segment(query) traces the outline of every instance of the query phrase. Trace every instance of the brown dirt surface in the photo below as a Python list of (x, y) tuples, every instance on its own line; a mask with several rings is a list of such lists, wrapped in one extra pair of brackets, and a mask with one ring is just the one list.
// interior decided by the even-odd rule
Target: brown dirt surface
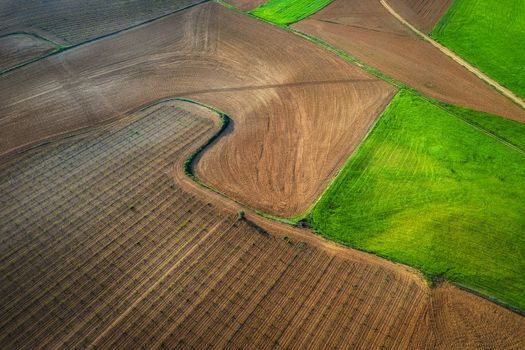
[(347, 52), (361, 61), (410, 86), (431, 97), (450, 103), (510, 118), (525, 123), (525, 112), (511, 101), (432, 45), (422, 40), (390, 14), (378, 1), (337, 0), (311, 17), (293, 25), (294, 28), (320, 38)]
[(225, 2), (245, 11), (251, 10), (257, 7), (266, 2), (266, 0), (225, 0)]
[(0, 9), (0, 35), (8, 34), (19, 31), (38, 33), (42, 36), (52, 40), (71, 44), (75, 44), (89, 40), (136, 25), (203, 1), (204, 0), (120, 0), (116, 1), (100, 0), (79, 1), (73, 0), (48, 0), (44, 1), (24, 0), (3, 0)]
[[(413, 270), (364, 253), (336, 246), (308, 232), (265, 220), (248, 211), (246, 220), (236, 219), (237, 204), (192, 182), (183, 172), (184, 160), (219, 129), (218, 118), (206, 109), (185, 102), (169, 101), (150, 106), (110, 126), (29, 150), (4, 161), (0, 167), (0, 327), (0, 343), (3, 349), (76, 348), (254, 348), (347, 348), (428, 349), (457, 347), (518, 349), (523, 347), (525, 318), (448, 285), (432, 291)], [(266, 223), (263, 228), (252, 223), (251, 219)]]
[(207, 3), (126, 32), (77, 47), (0, 77), (0, 152), (4, 153), (64, 133), (107, 121), (151, 101), (167, 96), (191, 97), (215, 106), (233, 118), (230, 132), (202, 157), (197, 167), (197, 175), (221, 191), (249, 205), (277, 215), (290, 216), (305, 211), (317, 198), (350, 154), (364, 137), (374, 121), (395, 92), (393, 87), (307, 41), (277, 28), (226, 9), (215, 3)]
[(423, 32), (429, 33), (452, 4), (453, 0), (388, 0), (389, 4), (403, 17), (417, 28)]
[(36, 57), (41, 56), (54, 50), (55, 46), (51, 43), (31, 35), (23, 34), (14, 34), (0, 37), (0, 71), (7, 69), (11, 67), (28, 61)]

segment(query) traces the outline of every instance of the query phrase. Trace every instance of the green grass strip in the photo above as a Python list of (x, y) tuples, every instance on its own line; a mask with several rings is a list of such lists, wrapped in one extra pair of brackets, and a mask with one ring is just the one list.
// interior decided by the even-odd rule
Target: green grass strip
[[(443, 277), (519, 310), (525, 310), (525, 280), (523, 273), (525, 266), (525, 155), (499, 140), (500, 127), (504, 126), (503, 136), (517, 144), (523, 141), (522, 125), (486, 115), (481, 123), (478, 113), (460, 109), (453, 114), (443, 107), (407, 90), (402, 90), (393, 100), (368, 137), (350, 159), (339, 175), (314, 208), (310, 216), (310, 223), (319, 233), (338, 242), (416, 267), (425, 273), (429, 279)], [(472, 126), (473, 121), (494, 132), (490, 135)]]
[(282, 25), (288, 25), (301, 20), (317, 12), (329, 4), (332, 0), (269, 0), (250, 12), (250, 14), (274, 23)]
[(521, 97), (525, 99), (525, 46), (524, 42), (525, 24), (525, 0), (456, 0), (445, 15), (434, 29), (432, 33), (433, 38), (451, 49), (497, 81)]

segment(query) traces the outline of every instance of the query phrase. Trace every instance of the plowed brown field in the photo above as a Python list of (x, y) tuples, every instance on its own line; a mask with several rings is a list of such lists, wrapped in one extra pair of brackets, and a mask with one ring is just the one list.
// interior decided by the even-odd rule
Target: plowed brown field
[(294, 28), (318, 37), (349, 53), (365, 63), (406, 84), (413, 87), (431, 97), (450, 103), (510, 118), (525, 123), (525, 112), (515, 104), (456, 62), (428, 43), (420, 39), (409, 29), (392, 16), (378, 1), (337, 0), (311, 17), (293, 25)]
[(302, 212), (315, 200), (366, 133), (395, 91), (391, 86), (331, 54), (300, 38), (275, 27), (233, 12), (215, 3), (207, 3), (138, 28), (66, 51), (0, 77), (0, 152), (4, 152), (66, 132), (94, 125), (117, 117), (127, 111), (164, 96), (183, 96), (196, 98), (220, 108), (233, 118), (231, 132), (217, 143), (199, 162), (196, 174), (219, 190), (249, 205), (278, 215), (289, 216)]
[(3, 349), (74, 348), (321, 348), (442, 348), (461, 347), (518, 349), (523, 346), (525, 319), (494, 304), (446, 285), (431, 292), (421, 278), (412, 270), (367, 254), (335, 246), (305, 231), (257, 218), (268, 226), (269, 233), (247, 220), (237, 220), (235, 204), (188, 181), (181, 181), (183, 160), (218, 129), (217, 117), (201, 107), (174, 101), (155, 104), (111, 126), (14, 155), (0, 166), (0, 343)]
[(404, 18), (418, 29), (424, 32), (430, 32), (440, 19), (447, 11), (453, 0), (388, 0), (389, 4)]
[(0, 9), (0, 36), (20, 31), (32, 33), (37, 33), (43, 37), (64, 43), (75, 44), (130, 27), (203, 1), (204, 0), (120, 0), (116, 1), (100, 0), (79, 1), (73, 0), (48, 0), (44, 1), (24, 0), (3, 0)]
[(8, 68), (27, 61), (35, 57), (41, 56), (54, 50), (55, 46), (51, 43), (37, 38), (31, 35), (21, 34), (14, 34), (0, 37), (0, 71), (4, 70)]

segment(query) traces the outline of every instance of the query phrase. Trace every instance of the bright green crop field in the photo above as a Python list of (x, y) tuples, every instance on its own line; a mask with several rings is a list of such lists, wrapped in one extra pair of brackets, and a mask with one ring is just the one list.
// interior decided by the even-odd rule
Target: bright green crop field
[(433, 30), (432, 35), (436, 40), (447, 46), (503, 85), (525, 99), (525, 0), (455, 0), (453, 4), (447, 13)]
[[(313, 209), (309, 219), (316, 231), (329, 238), (418, 268), (430, 278), (443, 276), (450, 280), (525, 311), (525, 153), (505, 144), (412, 92), (402, 90), (393, 100), (372, 131)], [(493, 134), (505, 128), (504, 136), (516, 143), (523, 143), (523, 125), (494, 117), (459, 109), (463, 119), (483, 117), (479, 123)]]
[(286, 25), (294, 23), (315, 13), (330, 3), (332, 0), (269, 0), (250, 12), (251, 14), (274, 23), (282, 25)]

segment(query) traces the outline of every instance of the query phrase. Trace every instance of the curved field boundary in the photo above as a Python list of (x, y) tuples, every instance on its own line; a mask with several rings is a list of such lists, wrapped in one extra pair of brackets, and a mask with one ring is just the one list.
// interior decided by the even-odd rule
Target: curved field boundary
[[(37, 239), (27, 239), (7, 229), (5, 233), (16, 237), (0, 248), (7, 250), (8, 274), (15, 282), (0, 283), (0, 289), (13, 292), (0, 293), (7, 301), (2, 336), (7, 348), (81, 347), (113, 348), (122, 347), (175, 348), (179, 346), (224, 348), (229, 346), (265, 348), (277, 343), (284, 348), (339, 347), (353, 343), (356, 348), (440, 348), (460, 344), (467, 348), (480, 343), (495, 348), (519, 348), (523, 319), (493, 304), (446, 285), (430, 290), (416, 270), (365, 253), (339, 246), (307, 231), (268, 220), (248, 211), (245, 220), (236, 219), (233, 214), (242, 206), (196, 183), (183, 169), (188, 159), (219, 130), (220, 112), (196, 101), (182, 100), (190, 103), (182, 109), (194, 114), (193, 106), (203, 106), (214, 113), (187, 115), (179, 126), (171, 113), (157, 123), (147, 119), (166, 109), (141, 107), (136, 118), (115, 123), (115, 128), (94, 128), (94, 137), (88, 136), (70, 147), (68, 141), (26, 154), (2, 179), (24, 178), (17, 188), (30, 190), (31, 199), (8, 183), (0, 184), (30, 205), (12, 201), (11, 205), (33, 211), (28, 220)], [(99, 202), (96, 189), (115, 194), (114, 202)], [(83, 170), (64, 179), (61, 175), (78, 166)], [(88, 194), (82, 189), (96, 181), (97, 185)], [(100, 181), (90, 175), (88, 183), (83, 182), (91, 172), (99, 173)], [(56, 225), (56, 220), (64, 230), (49, 230), (49, 225)], [(64, 211), (74, 222), (60, 220)], [(27, 169), (27, 164), (36, 166), (36, 175)], [(111, 129), (119, 133), (119, 138), (112, 138)], [(62, 205), (65, 200), (74, 200), (73, 205)], [(73, 235), (62, 234), (68, 226)], [(103, 230), (89, 229), (93, 224)], [(208, 117), (215, 125), (204, 122)]]
[(433, 46), (475, 75), (486, 83), (494, 88), (500, 93), (525, 110), (525, 102), (511, 91), (508, 89), (502, 86), (496, 81), (485, 74), (449, 49), (440, 44), (416, 28), (407, 21), (399, 14), (384, 0), (379, 0), (383, 7), (394, 17), (424, 40)]

